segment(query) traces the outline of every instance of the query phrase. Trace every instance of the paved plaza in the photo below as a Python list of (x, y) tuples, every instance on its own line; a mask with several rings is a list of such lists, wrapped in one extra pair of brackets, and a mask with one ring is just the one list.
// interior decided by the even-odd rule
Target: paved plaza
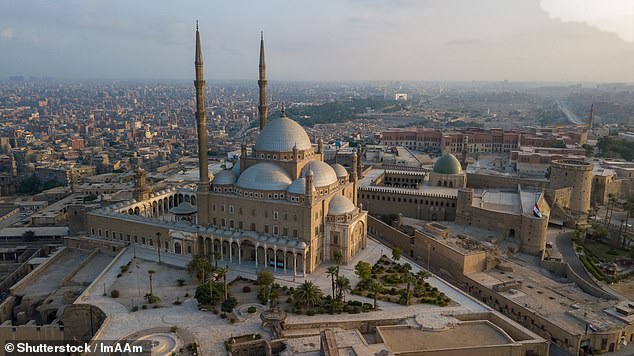
[[(100, 340), (116, 340), (136, 332), (151, 328), (176, 326), (189, 332), (197, 339), (203, 354), (226, 354), (224, 341), (231, 337), (251, 333), (260, 333), (265, 339), (271, 336), (260, 327), (259, 318), (253, 317), (242, 319), (234, 324), (210, 312), (199, 311), (193, 295), (194, 283), (184, 268), (191, 258), (187, 256), (161, 253), (162, 265), (157, 265), (158, 255), (156, 250), (138, 247), (128, 247), (95, 282), (82, 296), (78, 302), (94, 304), (102, 309), (109, 318), (96, 338)], [(357, 314), (288, 315), (287, 324), (311, 322), (377, 319), (409, 318), (421, 314), (478, 312), (490, 310), (439, 278), (432, 276), (427, 281), (460, 305), (444, 307), (425, 304), (417, 304), (406, 307), (393, 303), (379, 301), (379, 311)], [(374, 264), (382, 254), (391, 255), (391, 249), (372, 239), (368, 239), (367, 248), (359, 253), (351, 264), (342, 266), (340, 273), (349, 278), (354, 287), (359, 279), (354, 273), (354, 265), (361, 260)], [(156, 269), (156, 293), (163, 299), (160, 308), (130, 312), (131, 298), (137, 306), (142, 300), (139, 294), (144, 295), (149, 283), (147, 269)], [(232, 281), (238, 276), (255, 279), (255, 265), (219, 263), (219, 266), (227, 265), (230, 269), (227, 281)], [(327, 293), (331, 290), (331, 282), (324, 272), (330, 264), (322, 264), (313, 274), (306, 276)], [(281, 285), (296, 286), (306, 279), (279, 270), (275, 272), (277, 282)], [(116, 299), (103, 294), (104, 285), (108, 291), (117, 288), (121, 293), (121, 297)], [(183, 295), (188, 290), (190, 298), (183, 298), (183, 305), (172, 305), (172, 298)], [(117, 279), (121, 266), (127, 263), (132, 260), (128, 274)], [(187, 287), (178, 287), (174, 284), (178, 278), (186, 279)], [(365, 302), (372, 303), (371, 299), (358, 296), (352, 298)], [(421, 270), (419, 266), (412, 264), (412, 272)]]

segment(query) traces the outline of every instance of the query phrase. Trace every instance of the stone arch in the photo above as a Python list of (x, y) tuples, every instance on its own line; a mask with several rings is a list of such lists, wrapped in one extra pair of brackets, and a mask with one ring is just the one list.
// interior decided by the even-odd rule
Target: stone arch
[(129, 207), (128, 212), (129, 215), (133, 215), (134, 213), (134, 211), (131, 207), (130, 209)]
[(199, 235), (197, 238), (197, 254), (199, 255), (203, 255), (205, 252), (204, 246), (205, 240), (204, 242), (204, 237)]
[(230, 246), (229, 241), (222, 241), (222, 253), (223, 259), (229, 255), (229, 250)]
[(197, 198), (194, 194), (192, 197), (191, 195), (191, 204), (195, 206), (197, 205)]
[(255, 260), (255, 252), (256, 246), (250, 240), (246, 239), (241, 241), (240, 247), (241, 253), (241, 260), (243, 261), (254, 262)]
[(190, 195), (184, 195), (184, 201), (188, 203), (191, 203)]
[(208, 237), (204, 239), (204, 253), (208, 255), (211, 255), (212, 253), (212, 244), (213, 242), (211, 238), (209, 237)]
[(232, 242), (231, 243), (231, 255), (232, 261), (237, 261), (238, 257), (238, 253), (239, 245), (236, 241)]
[(218, 239), (213, 239), (213, 251), (216, 252), (221, 252), (221, 248), (222, 240)]
[(302, 254), (298, 252), (297, 254), (296, 252), (297, 266), (297, 270), (298, 272), (302, 272), (304, 267), (304, 258)]
[(170, 209), (174, 207), (174, 196), (170, 196), (169, 199), (168, 205), (168, 209)]
[(268, 260), (266, 262), (266, 266), (270, 268), (272, 268), (276, 265), (274, 264), (275, 256), (275, 252), (274, 248), (270, 247), (268, 247), (266, 251), (266, 256)]
[(134, 208), (134, 214), (136, 215), (140, 215), (140, 209), (138, 206)]
[(284, 262), (287, 269), (288, 269), (292, 270), (294, 266), (294, 256), (293, 252), (289, 251), (288, 250), (285, 254)]
[(174, 253), (179, 255), (182, 254), (182, 246), (180, 242), (175, 242), (174, 245)]
[(284, 269), (286, 265), (284, 255), (284, 251), (280, 249), (276, 249), (275, 254), (276, 267), (279, 268)]
[(158, 216), (158, 206), (157, 201), (153, 201), (152, 204), (152, 216), (154, 217)]
[(256, 247), (257, 251), (257, 262), (259, 266), (261, 265), (265, 267), (266, 267), (264, 254), (265, 250), (263, 246), (258, 246)]

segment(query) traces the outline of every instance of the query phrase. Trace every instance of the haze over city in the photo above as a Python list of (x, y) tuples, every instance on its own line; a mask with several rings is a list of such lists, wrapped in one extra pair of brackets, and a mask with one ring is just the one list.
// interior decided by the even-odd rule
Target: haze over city
[(627, 0), (553, 0), (419, 1), (415, 0), (243, 1), (189, 1), (174, 7), (170, 2), (142, 1), (27, 1), (5, 1), (0, 8), (0, 76), (21, 75), (48, 76), (56, 78), (153, 79), (187, 79), (191, 74), (190, 64), (192, 49), (191, 33), (197, 19), (206, 34), (204, 38), (208, 79), (248, 79), (254, 76), (254, 56), (260, 31), (264, 30), (270, 59), (269, 77), (274, 80), (404, 80), (467, 81), (471, 80), (632, 82), (634, 78), (634, 2)]

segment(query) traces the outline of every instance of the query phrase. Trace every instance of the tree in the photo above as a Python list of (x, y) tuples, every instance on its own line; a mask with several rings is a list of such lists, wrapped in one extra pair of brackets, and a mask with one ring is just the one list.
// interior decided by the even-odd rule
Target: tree
[(258, 285), (260, 285), (262, 296), (263, 294), (267, 304), (271, 297), (271, 287), (275, 280), (275, 278), (271, 271), (267, 269), (263, 269), (256, 273), (257, 281)]
[(343, 276), (339, 276), (336, 281), (337, 290), (338, 292), (337, 299), (343, 299), (345, 302), (345, 295), (352, 289), (350, 281), (347, 277)]
[(195, 276), (200, 283), (204, 283), (206, 279), (205, 277), (210, 274), (212, 268), (207, 258), (203, 255), (198, 255), (193, 258), (187, 265), (187, 270), (190, 275)]
[(413, 273), (409, 272), (405, 272), (403, 276), (403, 280), (407, 283), (407, 288), (406, 286), (407, 294), (406, 305), (410, 305), (411, 293), (411, 284), (416, 282), (416, 279)]
[(596, 240), (602, 239), (608, 236), (608, 231), (606, 227), (602, 225), (596, 224), (594, 226), (593, 224), (593, 229), (592, 238)]
[(148, 270), (149, 278), (150, 290), (150, 294), (152, 297), (153, 293), (153, 275), (157, 272), (154, 270)]
[(402, 251), (400, 248), (396, 247), (392, 249), (392, 258), (394, 262), (399, 261), (402, 255)]
[(160, 254), (161, 246), (161, 242), (160, 237), (161, 239), (161, 234), (160, 232), (156, 232), (157, 244), (158, 262), (160, 265), (161, 263), (161, 252)]
[(224, 299), (226, 301), (228, 297), (227, 276), (229, 271), (229, 268), (226, 266), (217, 270), (218, 276), (220, 277), (221, 275), (223, 279)]
[(362, 281), (366, 281), (371, 278), (372, 272), (372, 266), (367, 262), (363, 261), (359, 261), (355, 266), (355, 273)]
[(197, 287), (195, 294), (195, 297), (200, 305), (216, 305), (220, 300), (222, 293), (222, 288), (221, 284), (217, 283), (212, 283), (213, 293), (210, 287), (210, 283), (204, 283)]
[(374, 308), (376, 311), (377, 307), (377, 302), (378, 294), (382, 291), (383, 287), (377, 280), (371, 279), (368, 286), (368, 291), (372, 293), (373, 295)]
[(431, 275), (428, 271), (424, 270), (420, 270), (420, 271), (416, 273), (416, 278), (419, 280), (423, 280), (423, 281), (431, 276)]
[(335, 280), (338, 276), (339, 271), (339, 267), (337, 266), (329, 266), (326, 271), (326, 275), (330, 277), (331, 279), (332, 293), (332, 297), (334, 300), (336, 292), (335, 285)]
[(344, 259), (342, 251), (339, 249), (334, 252), (333, 257), (334, 261), (337, 265), (341, 265)]
[(574, 242), (577, 244), (581, 243), (585, 234), (585, 229), (581, 228), (576, 228), (578, 229), (573, 230), (571, 234), (572, 240)]
[(304, 306), (309, 307), (320, 303), (323, 294), (320, 288), (311, 281), (306, 280), (294, 290), (293, 299), (299, 306)]

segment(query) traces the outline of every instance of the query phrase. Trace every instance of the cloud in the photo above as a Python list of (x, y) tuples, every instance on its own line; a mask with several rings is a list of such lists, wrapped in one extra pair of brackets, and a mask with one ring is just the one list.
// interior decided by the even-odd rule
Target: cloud
[(564, 22), (573, 22), (584, 23), (599, 30), (616, 34), (620, 38), (625, 41), (634, 43), (634, 1), (628, 0), (541, 0), (540, 4), (543, 11), (545, 11), (550, 17), (558, 19)]
[(12, 27), (5, 27), (0, 33), (0, 37), (4, 39), (13, 39), (15, 35), (15, 29)]

